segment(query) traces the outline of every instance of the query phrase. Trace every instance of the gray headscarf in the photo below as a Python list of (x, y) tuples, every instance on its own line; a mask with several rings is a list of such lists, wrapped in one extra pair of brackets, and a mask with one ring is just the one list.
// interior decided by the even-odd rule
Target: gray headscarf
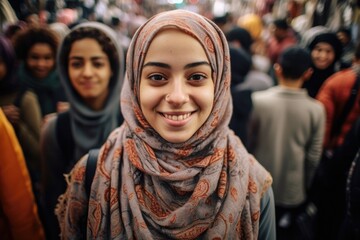
[[(75, 144), (75, 151), (74, 153), (75, 159), (78, 159), (86, 153), (92, 148), (101, 146), (111, 131), (119, 126), (120, 103), (119, 99), (120, 91), (123, 82), (124, 74), (124, 51), (116, 39), (116, 34), (111, 28), (101, 23), (95, 22), (86, 22), (78, 25), (72, 29), (64, 39), (60, 45), (57, 58), (58, 64), (58, 71), (70, 105), (70, 116), (72, 133)], [(86, 27), (94, 28), (99, 30), (106, 34), (115, 46), (117, 50), (117, 67), (112, 67), (113, 74), (109, 83), (109, 94), (103, 108), (99, 111), (95, 111), (88, 107), (80, 96), (73, 87), (68, 76), (67, 63), (68, 51), (66, 51), (68, 42), (67, 39), (75, 30)]]

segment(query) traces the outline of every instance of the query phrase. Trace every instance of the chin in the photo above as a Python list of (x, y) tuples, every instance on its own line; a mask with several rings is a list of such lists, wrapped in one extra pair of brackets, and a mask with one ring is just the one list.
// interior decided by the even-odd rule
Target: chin
[(162, 135), (161, 135), (165, 140), (171, 143), (181, 143), (185, 142), (190, 139), (191, 136), (180, 136), (176, 133), (170, 133), (172, 134)]

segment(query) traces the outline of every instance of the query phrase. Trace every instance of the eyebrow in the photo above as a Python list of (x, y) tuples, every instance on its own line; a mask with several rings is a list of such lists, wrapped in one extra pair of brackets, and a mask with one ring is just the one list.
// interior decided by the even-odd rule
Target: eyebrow
[[(68, 60), (75, 60), (73, 59), (77, 60), (81, 60), (85, 58), (81, 56), (72, 56), (68, 58), (70, 59)], [(92, 60), (94, 60), (103, 59), (107, 57), (103, 56), (95, 56), (90, 58)]]
[[(160, 67), (162, 68), (171, 69), (171, 66), (169, 64), (158, 62), (149, 62), (145, 64), (144, 63), (143, 67), (152, 66)], [(198, 62), (190, 63), (185, 65), (184, 69), (187, 69), (195, 67), (202, 65), (205, 65), (210, 66), (210, 64), (206, 61), (202, 61)]]

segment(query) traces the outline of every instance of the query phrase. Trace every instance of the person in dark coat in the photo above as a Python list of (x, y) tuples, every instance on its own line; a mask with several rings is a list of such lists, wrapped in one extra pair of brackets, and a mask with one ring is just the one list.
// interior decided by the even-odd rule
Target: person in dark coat
[(231, 92), (233, 104), (233, 114), (229, 126), (242, 141), (245, 146), (247, 145), (247, 133), (249, 117), (252, 109), (251, 90), (242, 90), (241, 86), (247, 73), (250, 71), (252, 63), (250, 55), (243, 50), (239, 48), (234, 48), (230, 47), (231, 75)]

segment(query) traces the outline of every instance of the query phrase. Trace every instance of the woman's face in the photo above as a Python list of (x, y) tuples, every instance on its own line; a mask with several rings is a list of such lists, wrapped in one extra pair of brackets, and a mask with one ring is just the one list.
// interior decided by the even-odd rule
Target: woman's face
[(333, 48), (330, 44), (323, 42), (319, 42), (321, 43), (316, 44), (314, 48), (311, 52), (311, 55), (313, 63), (315, 66), (317, 68), (321, 70), (328, 68), (334, 61), (335, 59), (335, 53)]
[(45, 43), (35, 43), (30, 49), (27, 56), (26, 63), (27, 66), (32, 76), (39, 79), (42, 79), (48, 76), (49, 74), (53, 69), (55, 65), (55, 57), (53, 52), (49, 44)]
[(109, 59), (107, 55), (96, 40), (91, 38), (83, 38), (85, 39), (78, 40), (73, 43), (68, 58), (68, 72), (71, 83), (80, 96), (88, 103), (93, 102), (98, 106), (103, 104), (105, 101), (109, 91), (108, 87), (112, 73)]
[(213, 106), (214, 96), (214, 85), (212, 77), (212, 70), (209, 61), (203, 48), (197, 40), (190, 36), (176, 29), (168, 29), (159, 33), (153, 40), (146, 55), (141, 75), (140, 88), (140, 103), (143, 114), (150, 125), (166, 140), (173, 143), (179, 143), (184, 142), (190, 138), (204, 123), (210, 114)]

